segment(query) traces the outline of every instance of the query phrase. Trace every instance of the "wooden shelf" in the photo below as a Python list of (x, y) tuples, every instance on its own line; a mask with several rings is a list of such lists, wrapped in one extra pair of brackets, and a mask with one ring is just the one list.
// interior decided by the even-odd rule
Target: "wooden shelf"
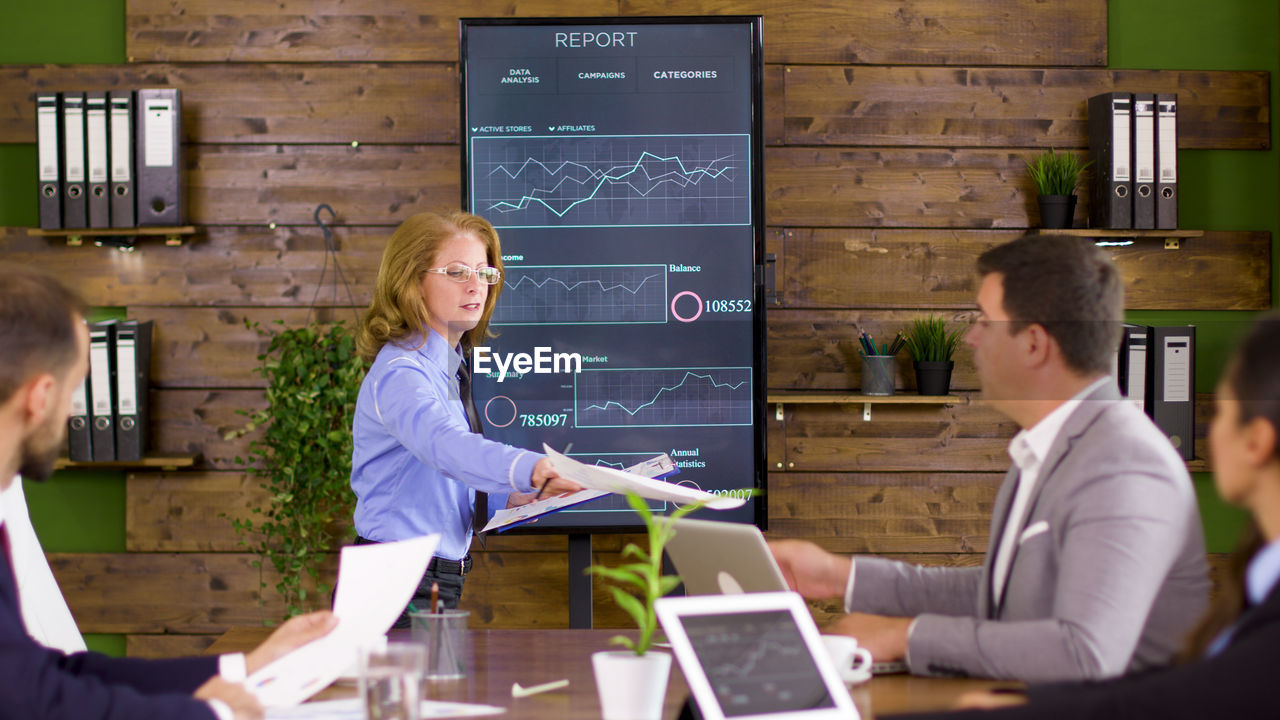
[(1126, 239), (1153, 238), (1165, 240), (1165, 249), (1179, 250), (1181, 239), (1204, 237), (1204, 230), (1150, 230), (1128, 229), (1101, 229), (1079, 228), (1049, 229), (1039, 228), (1032, 231), (1037, 234), (1054, 234), (1080, 237)]
[(101, 462), (85, 461), (72, 461), (64, 457), (59, 457), (55, 463), (55, 469), (84, 469), (129, 470), (133, 469), (146, 470), (159, 470), (170, 471), (194, 466), (199, 456), (156, 456), (134, 461), (105, 461)]
[(913, 394), (869, 395), (850, 393), (842, 391), (811, 392), (781, 392), (767, 393), (766, 402), (776, 404), (775, 419), (782, 421), (785, 404), (863, 404), (863, 421), (871, 421), (871, 406), (875, 404), (922, 405), (968, 405), (970, 400), (967, 396), (955, 395), (938, 396)]
[(861, 404), (865, 403), (902, 404), (934, 404), (943, 405), (968, 404), (968, 397), (959, 395), (936, 396), (901, 393), (890, 395), (865, 395), (841, 391), (821, 392), (773, 392), (766, 394), (768, 403), (830, 404)]
[(1186, 461), (1187, 471), (1193, 473), (1204, 473), (1211, 472), (1211, 467), (1208, 461), (1203, 458), (1196, 457), (1196, 458)]
[[(65, 237), (68, 246), (81, 246), (85, 238), (131, 238), (164, 236), (166, 245), (179, 246), (183, 244), (183, 236), (194, 235), (197, 231), (196, 226), (189, 226), (120, 228), (87, 228), (50, 230), (29, 227), (27, 235), (41, 237)], [(133, 241), (121, 240), (117, 242), (95, 241), (99, 245), (112, 244), (122, 251), (129, 252), (133, 251)]]

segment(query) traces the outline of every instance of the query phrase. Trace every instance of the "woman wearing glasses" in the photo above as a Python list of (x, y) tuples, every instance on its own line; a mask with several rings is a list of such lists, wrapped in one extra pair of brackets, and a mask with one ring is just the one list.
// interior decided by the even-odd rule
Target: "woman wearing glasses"
[[(439, 532), (443, 537), (410, 606), (423, 611), (429, 607), (433, 582), (445, 607), (456, 608), (468, 566), (474, 515), (482, 524), (485, 493), (492, 508), (526, 503), (545, 485), (547, 491), (556, 493), (580, 489), (577, 485), (558, 476), (546, 456), (482, 438), (470, 396), (469, 379), (463, 359), (488, 336), (487, 328), (501, 289), (502, 265), (499, 239), (490, 222), (465, 212), (446, 216), (424, 213), (405, 219), (387, 244), (376, 280), (373, 301), (356, 336), (359, 351), (372, 365), (362, 384), (356, 404), (351, 485), (357, 497), (354, 519), (358, 543), (394, 541)], [(403, 613), (396, 627), (408, 627), (408, 615)]]

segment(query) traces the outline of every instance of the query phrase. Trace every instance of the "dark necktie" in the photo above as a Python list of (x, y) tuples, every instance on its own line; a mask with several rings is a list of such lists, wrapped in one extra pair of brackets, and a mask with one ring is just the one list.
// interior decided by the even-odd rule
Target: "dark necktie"
[(469, 426), (471, 431), (478, 434), (482, 433), (482, 428), (478, 417), (478, 413), (472, 395), (469, 372), (465, 362), (459, 364), (458, 376), (459, 391), (467, 417)]
[(0, 523), (0, 549), (3, 553), (4, 558), (14, 578), (15, 585), (16, 587), (16, 567), (14, 566), (7, 524)]
[[(10, 548), (9, 543), (9, 525), (0, 522), (0, 552), (4, 552), (4, 560), (9, 566), (9, 574), (13, 579), (13, 596), (21, 605), (22, 599), (18, 593), (18, 568), (13, 563), (13, 552)], [(22, 480), (14, 480), (14, 482), (22, 482)]]
[[(482, 430), (476, 407), (472, 395), (469, 372), (464, 361), (459, 366), (457, 375), (460, 394), (471, 431), (478, 434), (482, 434)], [(473, 529), (478, 533), (487, 522), (487, 493), (477, 490), (475, 496), (475, 506), (473, 512)]]

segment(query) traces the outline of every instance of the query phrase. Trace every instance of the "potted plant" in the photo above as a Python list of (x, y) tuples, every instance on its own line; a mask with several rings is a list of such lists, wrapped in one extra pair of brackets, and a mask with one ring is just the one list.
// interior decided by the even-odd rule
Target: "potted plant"
[[(341, 322), (325, 327), (312, 324), (299, 328), (282, 328), (271, 334), (254, 323), (248, 326), (270, 340), (268, 350), (259, 356), (258, 374), (266, 381), (267, 408), (248, 414), (249, 424), (226, 435), (230, 439), (264, 427), (264, 437), (250, 443), (248, 457), (235, 459), (261, 481), (269, 497), (263, 506), (250, 508), (249, 516), (232, 519), (241, 543), (260, 556), (254, 563), (261, 572), (271, 567), (279, 577), (275, 587), (289, 617), (329, 604), (329, 588), (320, 578), (322, 569), (349, 533), (353, 499), (349, 484), (352, 450), (352, 416), (365, 367), (355, 350), (354, 337)], [(266, 590), (267, 582), (260, 580), (260, 590)]]
[(1042, 227), (1048, 229), (1067, 228), (1071, 227), (1077, 200), (1075, 190), (1081, 179), (1084, 169), (1091, 163), (1087, 162), (1082, 164), (1077, 156), (1071, 153), (1056, 154), (1051, 148), (1027, 165), (1028, 173), (1037, 186)]
[(677, 508), (668, 516), (655, 516), (643, 499), (632, 493), (626, 493), (627, 502), (641, 517), (647, 529), (648, 550), (630, 542), (622, 551), (623, 558), (633, 558), (634, 562), (613, 568), (597, 565), (587, 567), (586, 572), (615, 582), (607, 588), (615, 601), (634, 621), (639, 631), (638, 640), (622, 634), (611, 638), (610, 643), (623, 646), (625, 650), (595, 652), (592, 661), (604, 720), (657, 720), (661, 716), (672, 657), (666, 653), (650, 652), (657, 625), (654, 602), (680, 585), (679, 576), (662, 575), (662, 559), (664, 546), (674, 534), (673, 521), (702, 507), (702, 503), (690, 503)]
[(949, 391), (950, 380), (954, 364), (953, 357), (962, 340), (962, 329), (947, 330), (945, 318), (931, 315), (927, 317), (915, 319), (905, 333), (905, 343), (912, 357), (919, 395), (946, 395)]

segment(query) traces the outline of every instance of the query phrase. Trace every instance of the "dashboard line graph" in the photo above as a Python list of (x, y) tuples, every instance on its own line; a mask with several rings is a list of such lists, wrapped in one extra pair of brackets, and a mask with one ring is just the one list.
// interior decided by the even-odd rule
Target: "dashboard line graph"
[[(625, 284), (617, 283), (606, 287), (602, 280), (588, 280), (576, 282), (571, 285), (556, 278), (548, 278), (541, 283), (529, 280), (530, 284), (539, 289), (543, 287), (549, 282), (555, 282), (563, 286), (566, 291), (572, 291), (583, 285), (595, 284), (599, 286), (601, 292), (610, 292), (617, 289), (625, 290), (633, 295), (637, 294), (643, 285), (649, 280), (662, 275), (662, 273), (656, 273), (643, 277), (635, 289), (628, 288)], [(516, 289), (529, 277), (525, 276), (514, 286), (507, 286)]]
[(714, 387), (729, 387), (735, 390), (747, 381), (734, 384), (726, 383), (717, 383), (711, 375), (700, 374), (689, 371), (685, 375), (681, 382), (671, 387), (662, 387), (652, 400), (638, 406), (635, 410), (631, 410), (621, 403), (611, 400), (602, 405), (591, 404), (585, 407), (589, 410), (606, 410), (611, 406), (615, 406), (634, 417), (638, 412), (656, 404), (663, 393), (676, 391), (682, 387), (686, 381), (692, 378), (707, 380)]
[(592, 136), (473, 137), (470, 155), (473, 207), (499, 227), (567, 227), (705, 225), (744, 225), (750, 223), (750, 144), (748, 135), (692, 135)]
[(492, 320), (495, 325), (553, 325), (667, 323), (667, 269), (665, 265), (576, 265), (572, 266), (506, 266), (504, 287)]
[(751, 367), (731, 368), (672, 368), (586, 369), (576, 375), (574, 381), (575, 427), (660, 427), (750, 425), (752, 418)]
[[(732, 155), (712, 159), (706, 167), (689, 170), (678, 156), (660, 157), (646, 151), (629, 167), (612, 168), (603, 171), (595, 170), (579, 163), (563, 162), (555, 171), (531, 157), (513, 174), (500, 165), (494, 172), (505, 172), (512, 180), (516, 180), (529, 163), (536, 164), (553, 176), (559, 174), (567, 166), (579, 167), (589, 175), (585, 182), (569, 176), (564, 177), (553, 188), (532, 190), (538, 195), (524, 195), (515, 204), (505, 201), (494, 203), (489, 209), (501, 212), (509, 212), (526, 209), (530, 203), (536, 202), (543, 205), (558, 217), (562, 217), (575, 207), (592, 200), (604, 185), (615, 183), (625, 184), (643, 198), (648, 196), (663, 183), (671, 182), (683, 187), (698, 183), (702, 177), (717, 178), (736, 167), (728, 166), (712, 169), (717, 164), (733, 159)], [(557, 193), (565, 183), (570, 182), (586, 187), (595, 182), (586, 197), (569, 201), (563, 210), (558, 210), (543, 198)], [(662, 163), (676, 162), (677, 169), (652, 176), (644, 162), (647, 158)], [(638, 172), (643, 173), (647, 188), (638, 186), (627, 178)]]

